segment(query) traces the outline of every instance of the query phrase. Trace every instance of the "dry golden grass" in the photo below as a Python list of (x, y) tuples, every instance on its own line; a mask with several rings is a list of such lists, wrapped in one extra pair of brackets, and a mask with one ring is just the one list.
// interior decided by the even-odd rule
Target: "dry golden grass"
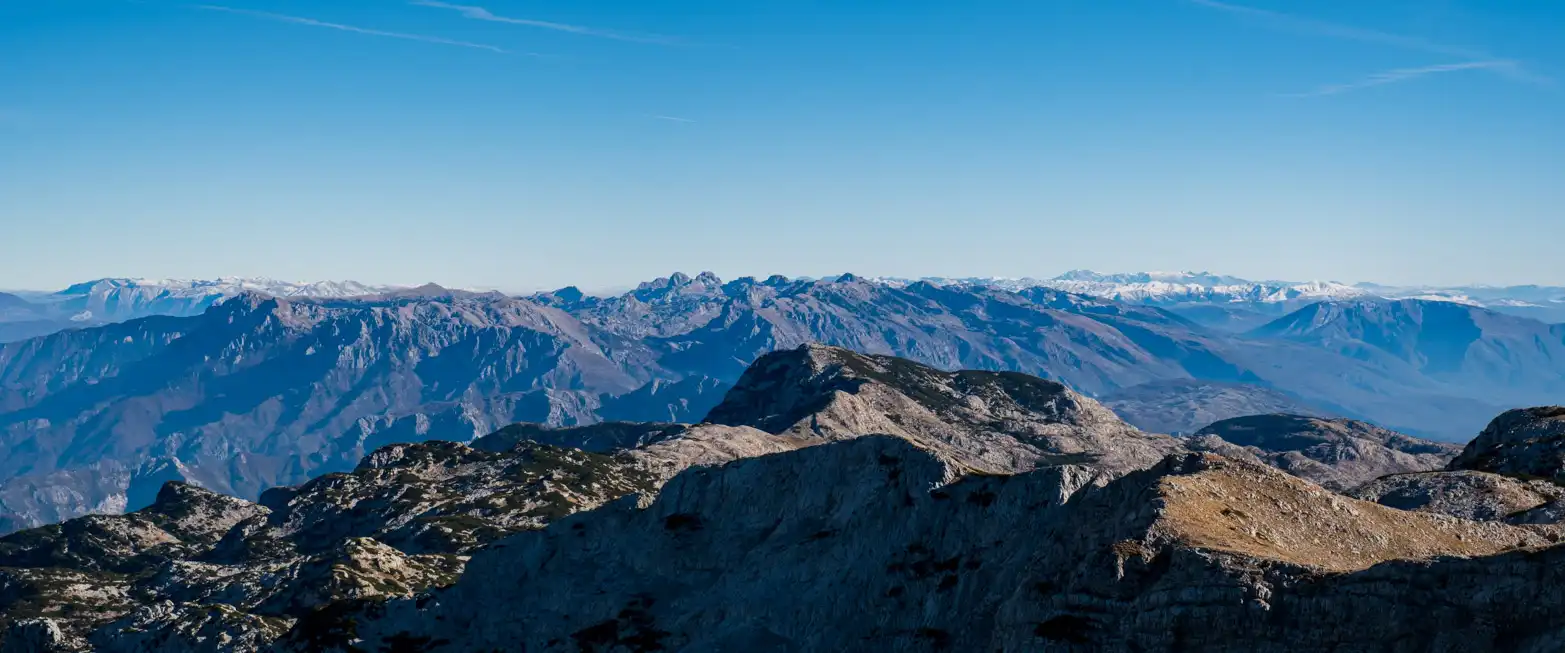
[(1158, 528), (1188, 546), (1292, 563), (1333, 572), (1357, 571), (1388, 560), (1425, 559), (1447, 556), (1468, 557), (1490, 555), (1513, 549), (1549, 545), (1550, 541), (1535, 530), (1491, 522), (1472, 522), (1439, 515), (1403, 511), (1334, 494), (1316, 485), (1265, 467), (1208, 455), (1205, 469), (1192, 474), (1164, 477), (1159, 486), (1164, 502)]

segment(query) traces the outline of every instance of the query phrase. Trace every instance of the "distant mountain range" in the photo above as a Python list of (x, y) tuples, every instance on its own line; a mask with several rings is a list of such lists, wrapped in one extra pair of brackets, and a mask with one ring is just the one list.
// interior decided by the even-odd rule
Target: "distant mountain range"
[[(1050, 279), (974, 277), (970, 278), (926, 278), (921, 280), (944, 285), (974, 285), (1012, 290), (1043, 287), (1127, 302), (1163, 306), (1204, 324), (1237, 330), (1257, 326), (1272, 317), (1318, 301), (1379, 298), (1388, 299), (1417, 299), (1465, 304), (1552, 323), (1565, 321), (1565, 287), (1528, 285), (1510, 286), (1391, 286), (1369, 283), (1349, 284), (1331, 281), (1256, 281), (1205, 272), (1162, 272), (1107, 274), (1078, 269)], [(916, 280), (887, 278), (881, 281), (904, 286)]]
[[(1315, 302), (1366, 299), (1415, 299), (1463, 304), (1550, 323), (1565, 323), (1565, 287), (1535, 286), (1390, 286), (1368, 283), (1257, 281), (1206, 272), (1152, 272), (1107, 274), (1076, 269), (1050, 279), (980, 277), (872, 278), (868, 281), (901, 288), (920, 281), (942, 286), (974, 286), (1016, 292), (1032, 288), (1046, 288), (1128, 303), (1162, 307), (1201, 325), (1232, 332), (1249, 330), (1293, 310)], [(229, 277), (207, 280), (107, 278), (75, 284), (61, 291), (0, 293), (0, 342), (16, 341), (69, 328), (98, 325), (155, 315), (190, 316), (222, 301), (248, 292), (283, 298), (339, 298), (406, 292), (406, 288), (345, 281), (291, 282), (260, 278)], [(589, 295), (573, 287), (541, 295), (556, 301), (584, 301)], [(656, 290), (661, 280), (642, 284), (625, 296), (643, 296)], [(709, 274), (690, 279), (697, 288), (709, 286), (716, 277)]]
[[(886, 283), (847, 275), (825, 280), (757, 279), (675, 274), (614, 297), (593, 297), (569, 288), (522, 298), (425, 287), (361, 297), (280, 297), (248, 291), (187, 317), (152, 316), (0, 345), (0, 508), (10, 529), (95, 511), (133, 509), (149, 504), (163, 481), (180, 478), (244, 498), (329, 471), (343, 471), (383, 444), (439, 438), (463, 441), (517, 421), (573, 426), (607, 420), (683, 422), (701, 420), (758, 356), (812, 342), (899, 356), (944, 369), (1013, 370), (1056, 381), (1122, 409), (1131, 423), (1151, 431), (1194, 431), (1204, 423), (1263, 411), (1357, 418), (1418, 435), (1447, 439), (1469, 437), (1492, 415), (1512, 406), (1546, 403), (1565, 392), (1565, 328), (1448, 301), (1360, 299), (1313, 304), (1243, 334), (1204, 326), (1169, 309), (1036, 287), (1012, 291), (974, 284)], [(112, 281), (77, 290), (76, 296), (172, 297)], [(202, 290), (188, 306), (214, 300)]]
[(333, 282), (292, 282), (253, 278), (223, 278), (207, 280), (105, 278), (76, 284), (56, 292), (0, 293), (0, 342), (16, 341), (66, 329), (104, 324), (157, 315), (182, 316), (195, 315), (220, 302), (246, 292), (278, 297), (347, 297), (393, 292), (395, 287), (366, 285), (351, 281)]

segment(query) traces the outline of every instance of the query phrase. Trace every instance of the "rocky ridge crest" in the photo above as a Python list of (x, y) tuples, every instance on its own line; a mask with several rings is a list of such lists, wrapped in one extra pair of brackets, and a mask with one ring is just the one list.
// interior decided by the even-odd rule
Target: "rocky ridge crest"
[[(479, 552), (457, 584), (415, 600), (397, 600), (296, 628), (285, 644), (342, 650), (347, 635), (371, 647), (417, 640), (429, 651), (522, 647), (528, 650), (909, 650), (1214, 650), (1280, 651), (1377, 650), (1395, 641), (1400, 650), (1545, 650), (1564, 641), (1565, 618), (1551, 608), (1565, 597), (1546, 580), (1560, 577), (1555, 536), (1528, 528), (1408, 512), (1346, 498), (1272, 468), (1205, 454), (1181, 454), (1098, 487), (1084, 482), (1076, 466), (1043, 468), (1011, 476), (961, 476), (962, 468), (899, 437), (863, 437), (682, 474), (650, 503), (621, 501), (506, 540)], [(1409, 584), (1455, 585), (1452, 591), (1408, 596)], [(1476, 618), (1492, 628), (1464, 628)]]

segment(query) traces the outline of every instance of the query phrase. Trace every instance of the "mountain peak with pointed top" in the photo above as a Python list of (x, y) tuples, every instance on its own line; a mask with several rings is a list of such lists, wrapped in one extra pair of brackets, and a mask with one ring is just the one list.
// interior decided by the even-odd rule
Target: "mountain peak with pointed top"
[[(1047, 464), (1088, 461), (1109, 473), (1120, 473), (1140, 465), (1148, 465), (1180, 447), (1168, 436), (1144, 434), (1127, 424), (1097, 402), (1054, 382), (1025, 374), (971, 370), (946, 372), (902, 358), (858, 353), (848, 349), (811, 343), (765, 355), (750, 366), (720, 404), (710, 411), (706, 422), (731, 426), (747, 426), (785, 437), (841, 439), (867, 433), (899, 435), (971, 469), (1001, 473), (1020, 471)], [(1081, 451), (1095, 452), (1089, 457), (1078, 456)]]

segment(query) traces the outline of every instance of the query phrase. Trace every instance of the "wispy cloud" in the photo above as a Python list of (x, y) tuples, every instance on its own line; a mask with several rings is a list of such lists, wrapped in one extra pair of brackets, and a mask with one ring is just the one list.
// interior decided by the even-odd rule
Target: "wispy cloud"
[(666, 45), (674, 45), (680, 42), (677, 38), (652, 34), (636, 34), (547, 21), (499, 16), (482, 7), (447, 3), (436, 0), (410, 0), (411, 5), (454, 10), (471, 19), (525, 26), (609, 39), (632, 42)]
[[(1366, 87), (1388, 84), (1428, 75), (1461, 70), (1484, 69), (1514, 81), (1544, 85), (1553, 83), (1551, 78), (1530, 71), (1519, 62), (1500, 58), (1477, 48), (1449, 45), (1422, 38), (1340, 24), (1215, 0), (1186, 0), (1192, 4), (1259, 20), (1277, 29), (1301, 34), (1383, 45), (1409, 51), (1435, 54), (1467, 60), (1462, 63), (1393, 70), (1375, 74), (1359, 82), (1325, 87), (1311, 93), (1295, 94), (1299, 96), (1329, 95)], [(1322, 93), (1328, 89), (1339, 89)]]
[(214, 5), (196, 5), (198, 9), (236, 14), (269, 20), (326, 28), (362, 34), (483, 50), (503, 54), (510, 54), (508, 50), (491, 45), (443, 38), (439, 37), (379, 30), (327, 22), (308, 18)]
[(681, 123), (696, 123), (696, 120), (672, 116), (662, 115), (654, 115), (653, 118), (659, 120)]
[(1323, 86), (1307, 93), (1286, 94), (1285, 97), (1313, 97), (1334, 95), (1360, 89), (1403, 82), (1437, 74), (1473, 70), (1490, 70), (1513, 66), (1515, 62), (1505, 61), (1477, 61), (1470, 62), (1397, 69), (1376, 73), (1356, 82)]
[(1439, 44), (1420, 38), (1331, 23), (1283, 13), (1211, 0), (1187, 0), (1193, 4), (1265, 20), (1281, 28), (1305, 34), (1388, 45), (1405, 49), (1460, 57), (1480, 58), (1487, 56), (1476, 50)]

